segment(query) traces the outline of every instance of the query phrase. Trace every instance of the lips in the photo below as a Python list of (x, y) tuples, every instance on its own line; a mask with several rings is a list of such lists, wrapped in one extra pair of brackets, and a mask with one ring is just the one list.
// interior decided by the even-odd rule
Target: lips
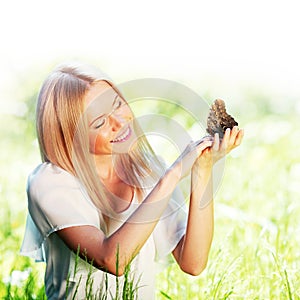
[(131, 128), (128, 126), (123, 132), (114, 139), (109, 142), (114, 143), (118, 143), (126, 141), (130, 136), (131, 134)]

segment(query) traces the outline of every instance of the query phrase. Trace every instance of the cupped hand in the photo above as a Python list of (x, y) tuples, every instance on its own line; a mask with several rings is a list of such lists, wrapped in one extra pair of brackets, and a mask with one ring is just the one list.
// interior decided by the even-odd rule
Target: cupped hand
[(191, 170), (195, 162), (204, 150), (212, 147), (213, 145), (213, 137), (209, 136), (207, 136), (198, 141), (193, 141), (189, 143), (185, 149), (172, 165), (171, 168), (176, 171), (179, 175), (180, 179), (181, 179), (188, 175), (188, 174)]
[(244, 134), (244, 130), (240, 129), (236, 126), (231, 129), (227, 128), (223, 137), (223, 139), (220, 139), (218, 133), (215, 134), (213, 141), (212, 146), (204, 149), (201, 153), (197, 159), (195, 163), (203, 168), (212, 167), (214, 163), (221, 159), (232, 150), (240, 145), (242, 141)]

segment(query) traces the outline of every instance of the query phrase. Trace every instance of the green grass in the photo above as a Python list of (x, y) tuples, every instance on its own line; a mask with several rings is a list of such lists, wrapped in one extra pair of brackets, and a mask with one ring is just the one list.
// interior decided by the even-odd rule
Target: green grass
[[(300, 160), (299, 155), (300, 143), (299, 116), (292, 114), (287, 117), (270, 113), (261, 114), (255, 118), (242, 120), (246, 131), (244, 144), (227, 158), (224, 177), (215, 197), (216, 220), (215, 225), (215, 235), (206, 271), (196, 278), (182, 273), (174, 263), (157, 276), (157, 299), (300, 299), (300, 193), (298, 188), (300, 180)], [(0, 203), (1, 207), (0, 216), (0, 299), (44, 299), (43, 280), (44, 266), (18, 254), (23, 234), (26, 214), (26, 199), (25, 188), (27, 175), (39, 160), (39, 155), (32, 131), (26, 119), (7, 115), (0, 118)]]
[[(215, 198), (216, 215), (215, 236), (207, 268), (200, 276), (195, 278), (181, 273), (176, 265), (171, 266), (168, 271), (159, 275), (158, 299), (300, 299), (300, 246), (300, 237), (299, 233), (300, 223), (300, 193), (298, 188), (300, 180), (299, 133), (296, 129), (299, 121), (290, 115), (288, 120), (284, 120), (279, 116), (265, 116), (259, 120), (246, 125), (246, 135), (243, 145), (227, 159), (224, 178)], [(287, 132), (280, 132), (285, 125)]]

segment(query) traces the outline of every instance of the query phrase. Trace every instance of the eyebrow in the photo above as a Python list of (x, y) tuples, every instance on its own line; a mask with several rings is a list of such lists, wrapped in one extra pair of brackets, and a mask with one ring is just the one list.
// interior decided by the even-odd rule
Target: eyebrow
[[(90, 126), (94, 123), (99, 119), (106, 115), (107, 114), (102, 114), (100, 115), (90, 122), (89, 126)], [(117, 93), (112, 103), (112, 108), (114, 106), (116, 102), (118, 97), (119, 97), (119, 93), (118, 95)]]

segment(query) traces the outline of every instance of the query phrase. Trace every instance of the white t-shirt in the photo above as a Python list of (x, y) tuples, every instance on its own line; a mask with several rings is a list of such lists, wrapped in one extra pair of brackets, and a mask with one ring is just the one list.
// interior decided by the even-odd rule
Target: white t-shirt
[[(28, 194), (28, 214), (23, 243), (21, 249), (21, 254), (32, 257), (37, 261), (46, 262), (45, 284), (46, 294), (49, 300), (56, 299), (86, 299), (86, 294), (90, 292), (98, 299), (107, 292), (108, 298), (115, 297), (117, 286), (119, 291), (122, 291), (123, 285), (126, 280), (125, 276), (118, 277), (104, 272), (91, 266), (68, 248), (55, 232), (67, 227), (89, 225), (100, 229), (99, 213), (76, 178), (62, 169), (50, 163), (43, 163), (37, 167), (29, 177), (27, 190)], [(133, 286), (137, 287), (138, 299), (154, 299), (155, 289), (155, 275), (160, 266), (169, 262), (169, 256), (184, 234), (186, 229), (187, 214), (185, 208), (185, 204), (182, 196), (176, 192), (172, 196), (164, 213), (150, 237), (132, 262), (130, 275), (134, 280)], [(118, 220), (112, 222), (113, 231), (118, 229), (139, 205), (135, 198), (134, 198), (128, 209), (118, 215)], [(86, 288), (91, 287), (90, 291)]]

